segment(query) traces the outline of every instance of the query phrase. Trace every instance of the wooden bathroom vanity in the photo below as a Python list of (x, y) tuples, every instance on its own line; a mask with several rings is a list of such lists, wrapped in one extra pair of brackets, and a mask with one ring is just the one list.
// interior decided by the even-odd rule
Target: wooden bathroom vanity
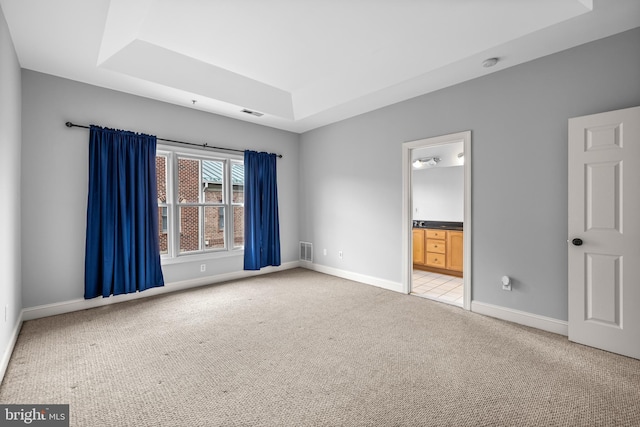
[(454, 229), (413, 227), (413, 264), (414, 268), (462, 277), (463, 267), (463, 231)]

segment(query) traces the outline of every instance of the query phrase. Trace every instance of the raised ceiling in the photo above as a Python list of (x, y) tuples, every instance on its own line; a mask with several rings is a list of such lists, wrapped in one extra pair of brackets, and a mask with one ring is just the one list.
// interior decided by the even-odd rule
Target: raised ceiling
[[(251, 0), (0, 0), (22, 68), (28, 69), (295, 132), (302, 132), (496, 71), (587, 42), (640, 26), (640, 0), (625, 0)], [(482, 61), (490, 57), (501, 58), (495, 67), (483, 68)], [(261, 117), (245, 114), (243, 108), (263, 113)]]

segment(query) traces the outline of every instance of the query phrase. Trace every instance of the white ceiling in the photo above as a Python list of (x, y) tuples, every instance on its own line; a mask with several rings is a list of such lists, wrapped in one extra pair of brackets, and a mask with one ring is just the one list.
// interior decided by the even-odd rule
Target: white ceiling
[[(0, 0), (22, 68), (28, 69), (295, 132), (302, 132), (616, 33), (640, 26), (640, 0), (237, 0)], [(501, 60), (494, 68), (482, 68), (483, 59), (496, 56)], [(261, 118), (240, 112), (243, 108), (265, 113)]]

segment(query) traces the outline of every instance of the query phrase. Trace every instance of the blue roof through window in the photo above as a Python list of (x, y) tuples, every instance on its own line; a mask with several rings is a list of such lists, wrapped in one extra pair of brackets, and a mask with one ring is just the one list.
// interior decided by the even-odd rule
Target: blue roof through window
[[(202, 160), (202, 167), (203, 181), (211, 183), (222, 183), (223, 171), (223, 163), (219, 161)], [(244, 167), (231, 167), (232, 183), (234, 185), (244, 185)], [(242, 166), (237, 164), (235, 165)]]

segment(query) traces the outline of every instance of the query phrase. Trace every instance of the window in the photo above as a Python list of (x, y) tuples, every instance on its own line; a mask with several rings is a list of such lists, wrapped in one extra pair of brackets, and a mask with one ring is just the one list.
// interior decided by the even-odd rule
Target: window
[(161, 207), (161, 221), (160, 228), (161, 232), (166, 233), (168, 225), (167, 224), (168, 215), (166, 206)]
[(219, 252), (226, 253), (243, 249), (244, 241), (244, 165), (240, 159), (191, 151), (173, 151), (171, 147), (158, 147), (156, 159), (158, 198), (158, 211), (160, 251), (164, 258), (176, 258), (189, 255)]
[(240, 248), (244, 247), (244, 165), (242, 162), (232, 161), (231, 164), (232, 203), (231, 204), (233, 211), (233, 236), (234, 248)]
[(156, 155), (156, 171), (158, 207), (158, 211), (159, 225), (158, 223), (160, 254), (163, 255), (168, 254), (168, 237), (167, 233), (168, 217), (167, 190), (167, 155)]

